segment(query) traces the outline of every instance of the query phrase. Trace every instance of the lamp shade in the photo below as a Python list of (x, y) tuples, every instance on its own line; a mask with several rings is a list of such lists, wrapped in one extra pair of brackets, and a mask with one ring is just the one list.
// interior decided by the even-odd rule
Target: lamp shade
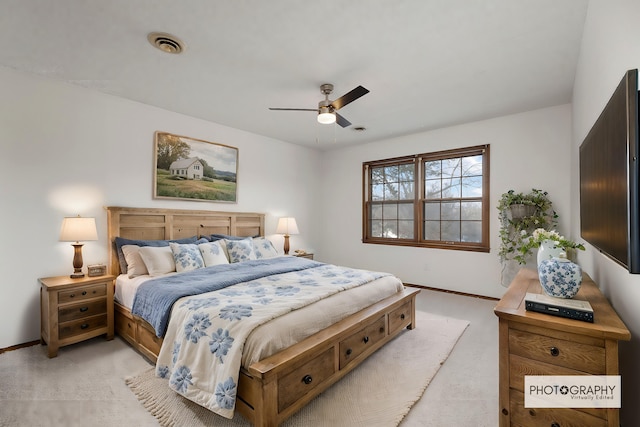
[(288, 235), (299, 234), (299, 232), (295, 218), (291, 217), (284, 217), (279, 219), (276, 231), (275, 233)]
[(60, 233), (60, 241), (74, 242), (85, 241), (93, 241), (98, 240), (95, 218), (86, 218), (77, 216), (79, 217), (67, 217), (63, 220)]

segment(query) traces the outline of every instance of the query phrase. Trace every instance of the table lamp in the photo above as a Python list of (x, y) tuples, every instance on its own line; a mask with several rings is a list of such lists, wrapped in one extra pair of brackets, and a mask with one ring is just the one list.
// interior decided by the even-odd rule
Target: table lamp
[(299, 234), (299, 231), (296, 222), (295, 218), (291, 217), (284, 217), (279, 219), (276, 231), (276, 233), (280, 234), (284, 234), (284, 254), (287, 255), (290, 249), (289, 240), (290, 235), (295, 234)]
[(83, 243), (79, 241), (93, 241), (98, 240), (95, 218), (86, 218), (78, 216), (76, 217), (65, 217), (62, 224), (59, 241), (73, 242), (74, 252), (73, 264), (74, 272), (69, 276), (72, 278), (80, 278), (84, 277), (82, 270), (83, 263), (82, 252)]

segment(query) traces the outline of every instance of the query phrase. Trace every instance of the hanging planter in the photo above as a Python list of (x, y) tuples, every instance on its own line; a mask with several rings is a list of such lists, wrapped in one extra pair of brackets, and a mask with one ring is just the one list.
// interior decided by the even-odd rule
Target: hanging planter
[(524, 218), (533, 216), (536, 212), (536, 206), (532, 205), (529, 205), (521, 203), (517, 203), (509, 205), (509, 209), (510, 215), (512, 220), (520, 220)]
[(498, 254), (501, 262), (504, 263), (510, 260), (514, 260), (521, 264), (526, 264), (526, 259), (531, 253), (530, 248), (525, 248), (529, 238), (534, 230), (540, 228), (551, 230), (556, 226), (557, 215), (553, 209), (552, 203), (548, 197), (548, 193), (537, 189), (533, 189), (528, 193), (516, 193), (513, 189), (501, 195), (497, 208), (500, 212), (500, 221), (501, 225), (500, 232), (501, 245)]

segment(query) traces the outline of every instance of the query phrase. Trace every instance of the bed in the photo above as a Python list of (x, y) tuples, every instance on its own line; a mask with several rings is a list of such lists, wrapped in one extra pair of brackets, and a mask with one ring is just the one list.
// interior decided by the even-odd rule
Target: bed
[[(385, 295), (369, 295), (368, 285), (346, 290), (274, 319), (256, 328), (247, 339), (238, 377), (235, 409), (256, 426), (277, 426), (319, 394), (352, 370), (379, 348), (391, 340), (405, 328), (415, 328), (415, 297), (419, 290), (389, 284), (396, 278), (385, 276), (373, 280)], [(107, 207), (108, 237), (111, 243), (109, 271), (120, 278), (122, 269), (115, 244), (116, 238), (151, 241), (174, 240), (215, 235), (246, 237), (264, 236), (264, 214), (257, 213), (141, 208)], [(133, 314), (130, 305), (121, 294), (115, 304), (115, 329), (118, 334), (143, 355), (155, 363), (161, 353), (163, 338), (159, 338), (155, 328), (143, 318)], [(276, 330), (282, 330), (284, 325), (301, 323), (305, 318), (309, 326), (306, 335), (289, 337), (283, 340), (273, 339)], [(283, 257), (273, 263), (297, 263), (299, 269), (308, 268), (311, 272), (332, 266), (291, 257)], [(330, 307), (342, 307), (339, 297), (349, 302), (351, 313), (326, 315)], [(116, 283), (116, 295), (126, 287)], [(353, 309), (353, 300), (364, 306)], [(272, 347), (271, 341), (279, 343)], [(396, 288), (390, 293), (391, 285)]]

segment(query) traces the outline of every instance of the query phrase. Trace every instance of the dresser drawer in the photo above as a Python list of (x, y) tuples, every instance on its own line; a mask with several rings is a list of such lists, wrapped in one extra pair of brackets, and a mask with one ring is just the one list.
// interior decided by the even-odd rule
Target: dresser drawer
[(606, 375), (605, 349), (600, 347), (527, 332), (514, 329), (509, 329), (509, 347), (510, 353), (527, 358), (592, 374), (599, 375)]
[(302, 396), (311, 391), (327, 379), (335, 372), (334, 357), (335, 347), (330, 348), (286, 375), (279, 379), (278, 384), (278, 411), (281, 412), (288, 407)]
[(107, 284), (105, 283), (89, 286), (85, 286), (81, 288), (77, 288), (64, 290), (58, 292), (58, 303), (60, 304), (93, 298), (104, 296), (106, 296), (107, 292)]
[(511, 354), (509, 357), (509, 372), (510, 388), (523, 392), (524, 392), (524, 377), (534, 375), (568, 376), (569, 375), (585, 375), (584, 372), (578, 371), (560, 366), (546, 363)]
[(392, 334), (398, 330), (403, 328), (407, 326), (411, 323), (411, 318), (412, 308), (411, 301), (408, 301), (407, 303), (389, 313), (389, 334)]
[(339, 364), (341, 369), (386, 336), (385, 323), (385, 316), (383, 316), (366, 327), (340, 342), (340, 360)]
[(62, 339), (71, 337), (95, 330), (95, 329), (106, 328), (108, 323), (106, 314), (103, 315), (95, 316), (63, 323), (60, 323), (58, 329), (59, 339)]
[(538, 427), (547, 427), (551, 426), (568, 427), (607, 427), (606, 410), (600, 410), (601, 414), (604, 418), (598, 417), (575, 409), (553, 408), (524, 408), (524, 394), (516, 391), (512, 391), (510, 401), (511, 424), (515, 426)]
[(101, 299), (69, 305), (59, 307), (58, 314), (58, 321), (61, 323), (69, 321), (106, 313), (107, 307), (106, 298), (101, 298)]

